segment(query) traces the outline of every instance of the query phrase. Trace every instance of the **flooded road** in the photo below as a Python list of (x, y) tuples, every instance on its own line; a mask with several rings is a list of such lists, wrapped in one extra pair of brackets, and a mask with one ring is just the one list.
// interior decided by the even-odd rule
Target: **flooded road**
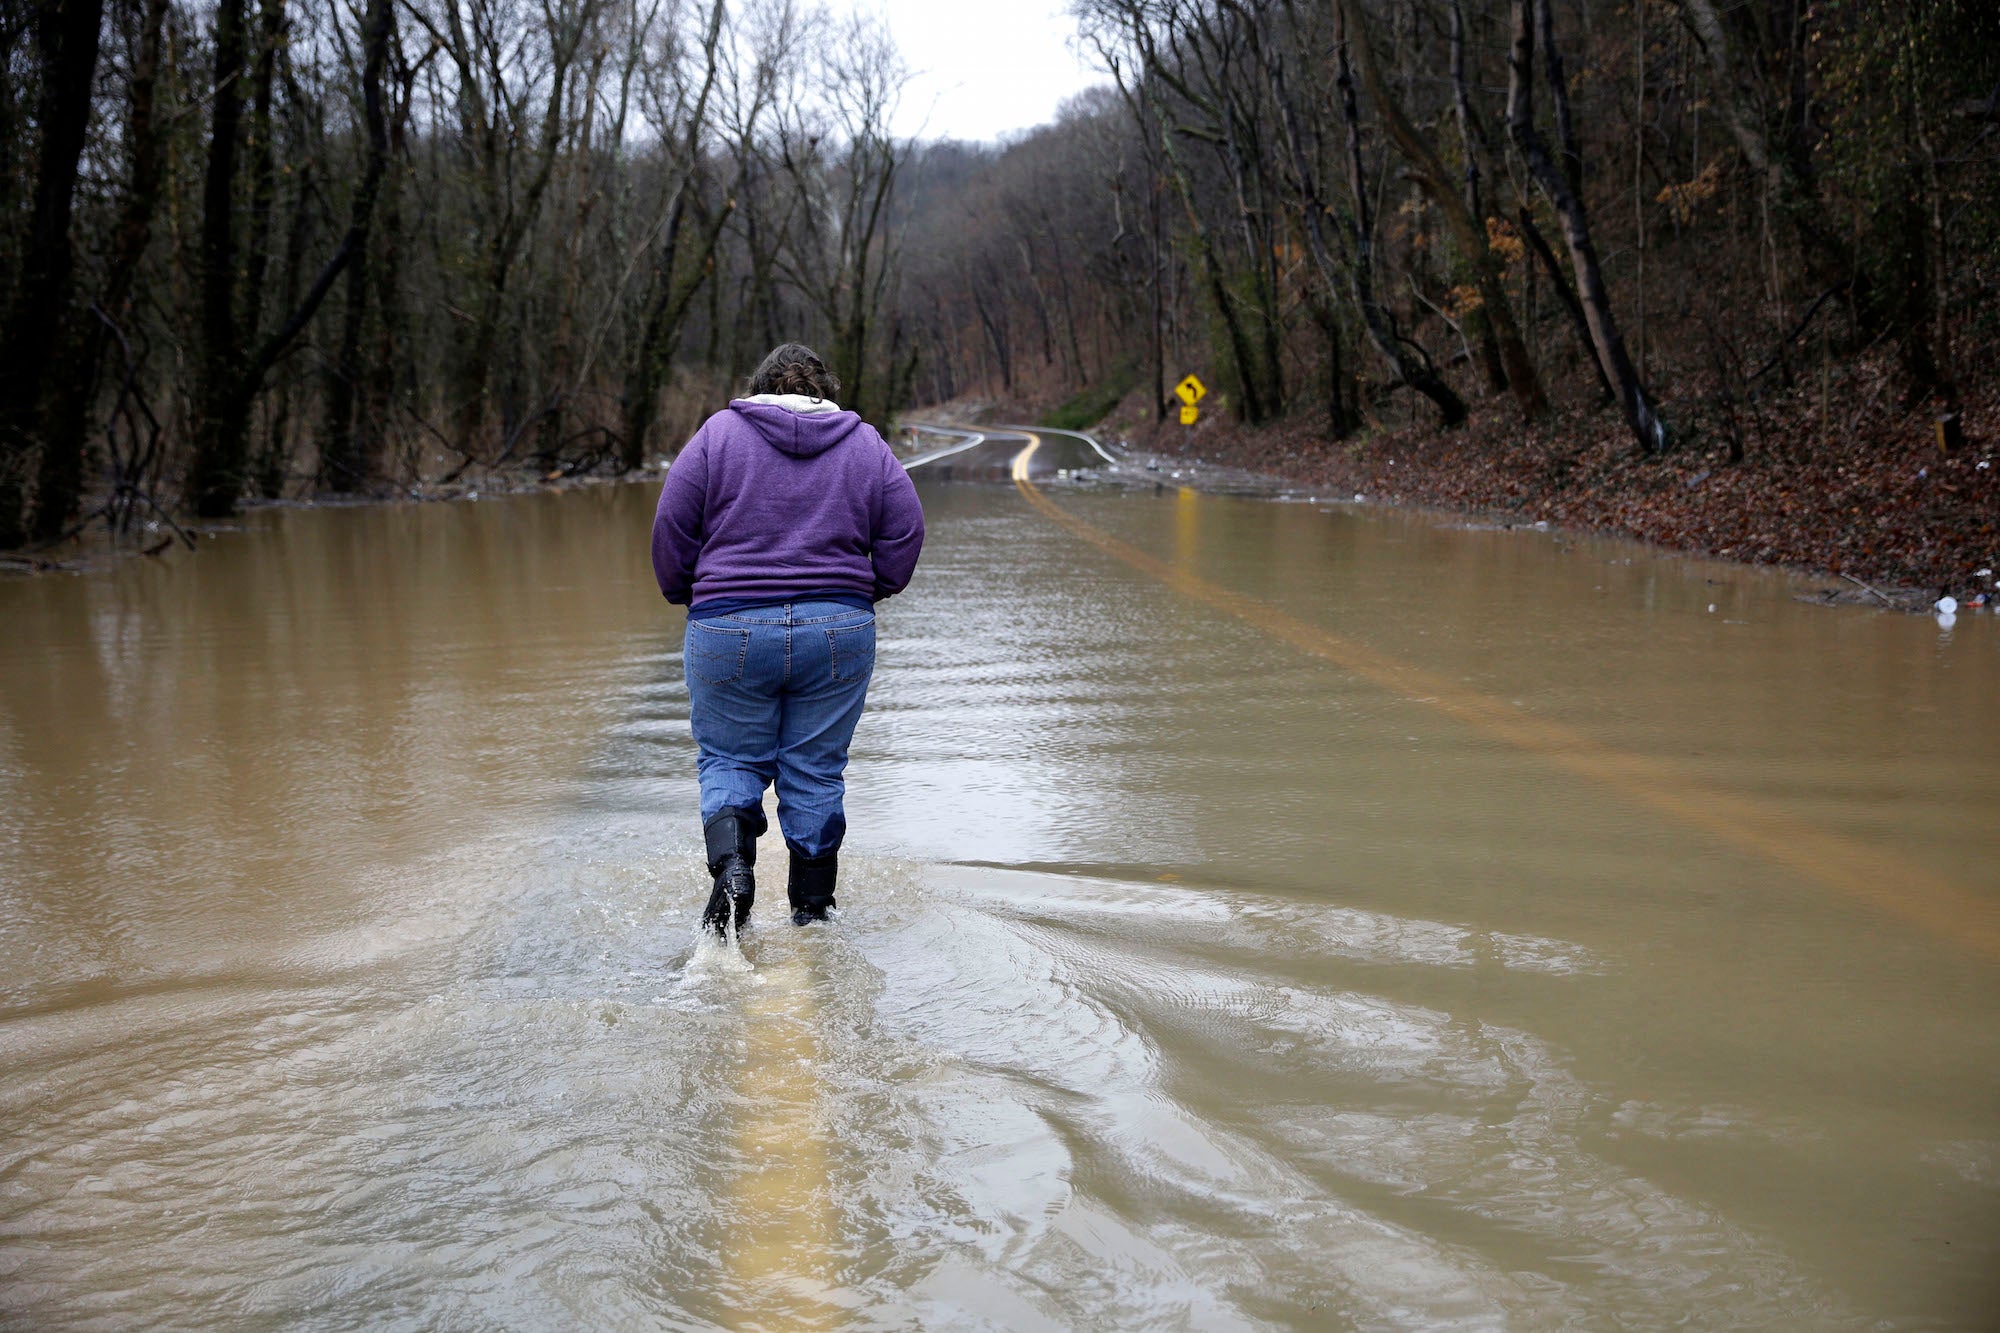
[(878, 674), (853, 753), (841, 917), (830, 929), (790, 929), (776, 870), (741, 956), (695, 945), (703, 876), (677, 612), (659, 602), (644, 550), (655, 490), (623, 487), (464, 504), (261, 513), (191, 556), (0, 586), (0, 1325), (28, 1327), (1618, 1327), (1989, 1328), (2000, 1286), (2000, 625), (1805, 607), (1784, 578), (1544, 534), (1457, 530), (1406, 515), (1061, 478), (1093, 461), (1072, 442), (997, 436), (918, 474), (932, 534), (913, 589), (882, 608)]

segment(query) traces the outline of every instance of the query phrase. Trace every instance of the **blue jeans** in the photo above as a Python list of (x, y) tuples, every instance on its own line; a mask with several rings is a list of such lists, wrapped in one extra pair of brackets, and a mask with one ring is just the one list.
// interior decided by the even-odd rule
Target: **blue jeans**
[(875, 657), (874, 612), (830, 602), (801, 602), (742, 610), (705, 621), (688, 621), (684, 657), (704, 824), (726, 809), (754, 810), (760, 827), (764, 788), (776, 782), (779, 822), (788, 846), (804, 857), (819, 857), (840, 847), (845, 831), (843, 776), (852, 736), (862, 711)]

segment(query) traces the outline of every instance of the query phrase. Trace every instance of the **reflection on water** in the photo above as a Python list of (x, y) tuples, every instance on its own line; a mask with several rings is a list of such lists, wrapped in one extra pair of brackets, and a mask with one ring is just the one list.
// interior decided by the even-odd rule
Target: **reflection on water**
[[(677, 624), (646, 569), (647, 487), (464, 505), (263, 514), (178, 561), (0, 585), (0, 1324), (183, 1326), (1181, 1326), (1968, 1326), (1991, 1318), (2000, 1234), (2000, 990), (1991, 960), (1348, 675), (1097, 555), (998, 486), (930, 485), (931, 547), (915, 588), (883, 611), (882, 666), (856, 749), (841, 919), (801, 932), (782, 924), (782, 855), (741, 956), (695, 945), (703, 889)], [(2000, 844), (2000, 634), (1985, 616), (1955, 624), (1796, 606), (1778, 577), (1659, 561), (1640, 551), (1257, 501), (1054, 486), (1064, 509), (1175, 566), (1583, 734), (1990, 896)]]

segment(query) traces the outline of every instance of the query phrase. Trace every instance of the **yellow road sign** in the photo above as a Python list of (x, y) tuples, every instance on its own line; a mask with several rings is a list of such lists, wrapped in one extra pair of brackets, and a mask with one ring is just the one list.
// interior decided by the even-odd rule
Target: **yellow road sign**
[(1190, 372), (1175, 388), (1174, 393), (1190, 408), (1206, 395), (1205, 387), (1197, 377)]
[(1198, 415), (1198, 408), (1191, 403), (1182, 406), (1179, 410), (1180, 425), (1191, 426), (1196, 422)]

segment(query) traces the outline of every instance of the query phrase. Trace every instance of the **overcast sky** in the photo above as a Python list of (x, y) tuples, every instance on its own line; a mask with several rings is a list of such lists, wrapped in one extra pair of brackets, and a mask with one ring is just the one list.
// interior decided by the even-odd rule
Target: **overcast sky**
[(832, 0), (833, 5), (883, 17), (914, 76), (904, 96), (895, 130), (902, 135), (983, 140), (1048, 122), (1063, 99), (1107, 77), (1092, 70), (1075, 44), (1076, 23), (1067, 11), (1067, 0)]

